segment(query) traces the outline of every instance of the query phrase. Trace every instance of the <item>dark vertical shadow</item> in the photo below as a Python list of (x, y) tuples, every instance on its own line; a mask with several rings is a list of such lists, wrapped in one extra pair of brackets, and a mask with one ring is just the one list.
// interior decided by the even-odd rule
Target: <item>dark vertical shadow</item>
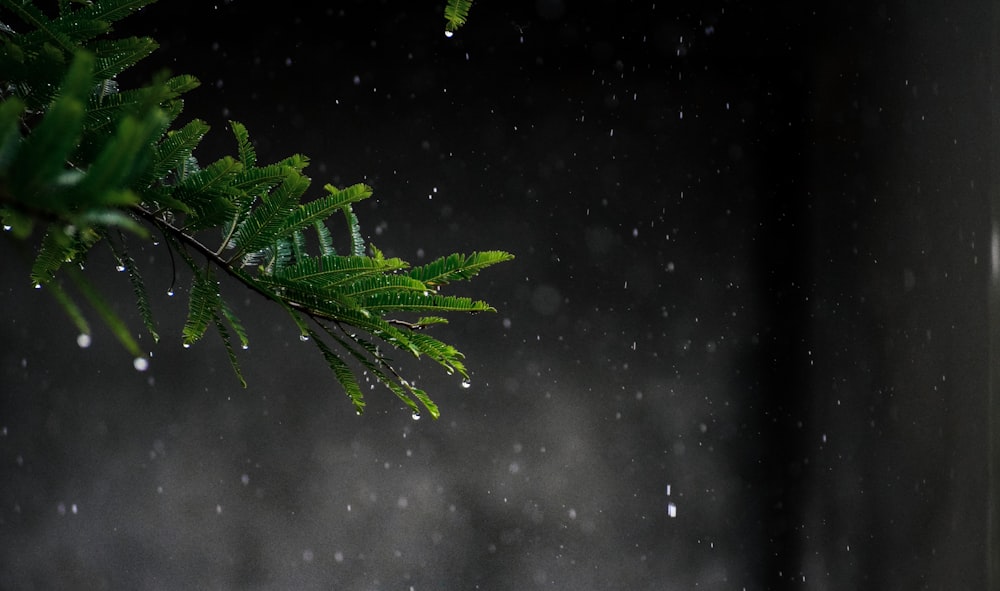
[(810, 57), (806, 43), (811, 20), (804, 10), (793, 8), (756, 14), (754, 64), (758, 78), (756, 104), (756, 145), (758, 173), (754, 249), (755, 270), (760, 311), (756, 368), (755, 417), (759, 434), (758, 474), (755, 479), (760, 527), (760, 563), (762, 589), (781, 589), (800, 576), (800, 542), (799, 537), (804, 465), (802, 436), (808, 400), (807, 357), (806, 345), (809, 315), (808, 303), (812, 282), (809, 263), (810, 199), (805, 176), (806, 71)]

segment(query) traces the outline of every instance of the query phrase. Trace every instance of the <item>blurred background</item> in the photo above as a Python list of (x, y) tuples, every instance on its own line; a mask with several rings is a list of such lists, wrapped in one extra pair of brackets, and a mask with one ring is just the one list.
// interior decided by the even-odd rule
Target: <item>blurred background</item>
[[(433, 364), (402, 360), (403, 369), (440, 404), (442, 418), (414, 421), (388, 390), (371, 391), (366, 415), (358, 417), (313, 345), (301, 342), (284, 313), (232, 283), (222, 287), (249, 330), (252, 346), (240, 355), (249, 388), (240, 388), (217, 337), (181, 348), (189, 275), (174, 272), (163, 246), (135, 246), (163, 337), (157, 345), (142, 335), (152, 366), (142, 374), (105, 330), (84, 350), (55, 301), (28, 283), (32, 246), (0, 240), (0, 589), (537, 589), (970, 589), (988, 588), (988, 514), (990, 213), (992, 4), (985, 2), (857, 2), (763, 7), (741, 2), (475, 1), (468, 25), (446, 38), (440, 2), (199, 3), (162, 0), (122, 23), (116, 33), (151, 35), (162, 48), (120, 83), (140, 83), (162, 68), (199, 77), (181, 119), (202, 118), (214, 128), (196, 154), (203, 163), (236, 151), (227, 121), (246, 123), (262, 163), (306, 153), (315, 187), (369, 182), (376, 195), (356, 208), (365, 236), (388, 254), (417, 263), (456, 251), (508, 249), (517, 260), (487, 270), (463, 291), (493, 303), (499, 313), (454, 318), (434, 334), (464, 351), (474, 380), (468, 389)], [(87, 270), (140, 332), (130, 285), (97, 251)]]

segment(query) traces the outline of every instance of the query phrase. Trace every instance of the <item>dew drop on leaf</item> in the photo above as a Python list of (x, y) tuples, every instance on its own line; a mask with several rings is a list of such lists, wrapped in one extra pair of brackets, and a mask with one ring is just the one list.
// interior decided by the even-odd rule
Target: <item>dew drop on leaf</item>
[(467, 379), (463, 379), (461, 383), (462, 388), (463, 388), (467, 389), (471, 387), (471, 380)]
[(304, 334), (300, 334), (299, 336), (299, 340), (304, 342), (309, 340), (310, 337), (308, 335)]
[(454, 36), (454, 32), (446, 29), (444, 33), (447, 38), (450, 38)]
[(412, 416), (412, 419), (416, 421), (421, 419), (421, 415), (419, 412), (415, 411), (414, 411), (411, 416)]
[(82, 333), (77, 336), (76, 342), (80, 348), (88, 348), (91, 344), (92, 340), (90, 335), (86, 333)]
[(138, 371), (143, 372), (147, 370), (149, 366), (149, 362), (146, 358), (142, 357), (136, 357), (133, 362), (134, 368)]

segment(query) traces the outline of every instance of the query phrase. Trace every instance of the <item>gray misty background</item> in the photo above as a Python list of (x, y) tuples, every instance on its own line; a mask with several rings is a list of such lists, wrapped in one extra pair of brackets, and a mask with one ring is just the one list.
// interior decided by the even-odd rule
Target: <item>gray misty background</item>
[[(518, 259), (485, 272), (466, 290), (495, 304), (498, 314), (457, 318), (434, 332), (466, 353), (474, 381), (468, 389), (427, 362), (403, 364), (442, 407), (442, 419), (413, 421), (387, 390), (371, 391), (367, 415), (357, 417), (313, 345), (300, 342), (284, 313), (235, 285), (222, 286), (249, 329), (252, 347), (240, 355), (250, 388), (240, 389), (214, 336), (187, 350), (179, 346), (189, 277), (180, 271), (172, 298), (170, 260), (162, 246), (135, 245), (163, 336), (143, 374), (102, 328), (85, 350), (52, 298), (28, 285), (31, 246), (0, 240), (0, 589), (161, 589), (526, 590), (984, 589), (987, 585), (988, 420), (991, 111), (990, 2), (863, 2), (763, 8), (739, 2), (476, 1), (468, 26), (446, 39), (438, 3), (373, 1), (312, 4), (195, 3), (164, 0), (122, 23), (120, 34), (150, 34), (163, 45), (132, 81), (163, 68), (201, 78), (181, 118), (202, 117), (214, 128), (197, 154), (203, 163), (235, 150), (226, 120), (245, 122), (264, 162), (304, 152), (315, 186), (370, 182), (376, 195), (356, 209), (366, 236), (388, 254), (418, 262), (455, 251), (507, 249)], [(106, 255), (96, 253), (87, 270), (139, 331), (130, 286)]]

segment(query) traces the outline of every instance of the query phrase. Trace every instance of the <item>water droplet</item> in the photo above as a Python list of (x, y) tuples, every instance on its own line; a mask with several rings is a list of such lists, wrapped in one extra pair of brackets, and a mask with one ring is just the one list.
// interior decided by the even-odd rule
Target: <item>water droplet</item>
[(122, 272), (126, 271), (126, 266), (122, 265), (123, 264), (119, 264), (115, 267), (117, 272)]
[(471, 380), (467, 379), (463, 379), (461, 383), (462, 388), (463, 388), (467, 389), (471, 387)]
[(667, 506), (667, 513), (670, 518), (675, 518), (677, 514), (677, 507), (675, 503), (671, 502)]
[(11, 231), (12, 229), (12, 227), (13, 226), (4, 224), (3, 227), (4, 231)]
[(444, 33), (447, 38), (450, 38), (454, 36), (454, 32), (446, 29)]
[(169, 297), (173, 297), (175, 293), (173, 289), (174, 288), (169, 288), (166, 293), (168, 296)]
[(41, 285), (40, 283), (36, 283), (35, 285), (34, 283), (34, 289), (41, 289)]
[(147, 370), (149, 366), (149, 362), (146, 358), (142, 357), (136, 357), (133, 362), (134, 368), (138, 371), (143, 372)]
[(90, 335), (86, 333), (82, 333), (77, 336), (76, 342), (80, 348), (88, 348), (91, 344), (92, 340)]
[(190, 348), (191, 344), (187, 342), (186, 342), (182, 344), (182, 347), (186, 349)]
[(414, 421), (419, 420), (421, 419), (421, 415), (418, 411), (414, 411), (411, 416)]
[(249, 345), (247, 344), (242, 344), (241, 348), (244, 350), (247, 350), (249, 347)]
[(300, 334), (299, 336), (299, 340), (304, 342), (309, 340), (310, 337), (306, 334)]

